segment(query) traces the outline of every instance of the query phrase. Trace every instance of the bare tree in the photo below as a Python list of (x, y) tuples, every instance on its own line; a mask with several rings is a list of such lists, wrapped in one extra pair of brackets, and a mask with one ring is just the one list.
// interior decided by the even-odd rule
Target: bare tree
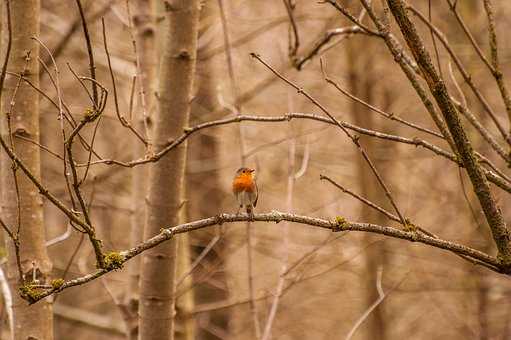
[[(157, 152), (161, 151), (173, 138), (177, 138), (183, 129), (188, 125), (196, 58), (199, 17), (199, 1), (167, 1), (164, 10), (166, 22), (166, 31), (163, 40), (162, 54), (160, 62), (158, 100), (158, 109), (155, 119), (155, 128), (153, 142)], [(144, 254), (142, 261), (139, 338), (143, 340), (156, 339), (174, 339), (175, 298), (178, 244), (175, 239), (167, 244), (151, 250)], [(186, 158), (186, 143), (182, 143), (175, 151), (163, 158), (150, 169), (146, 224), (144, 234), (145, 239), (155, 236), (164, 227), (169, 224), (179, 224), (181, 220), (181, 209), (183, 205), (184, 181)]]
[[(1, 172), (1, 224), (9, 236), (6, 241), (9, 250), (8, 275), (13, 298), (14, 324), (12, 331), (16, 339), (53, 339), (53, 334), (51, 302), (47, 300), (39, 305), (31, 307), (26, 304), (18, 293), (26, 292), (27, 284), (48, 284), (52, 265), (46, 251), (42, 203), (42, 198), (27, 176), (21, 174), (17, 165), (2, 151)], [(40, 148), (36, 145), (23, 140), (23, 138), (39, 141), (39, 94), (16, 77), (8, 76), (3, 85), (4, 68), (0, 82), (2, 118), (0, 122), (2, 138), (25, 164), (27, 169), (35, 178), (40, 179)], [(2, 54), (9, 72), (21, 74), (37, 86), (39, 71), (39, 45), (31, 38), (39, 36), (39, 19), (40, 1), (7, 1), (5, 13), (8, 17), (3, 23), (2, 35), (3, 39), (2, 46), (6, 46)]]
[[(156, 12), (154, 1), (149, 0), (136, 1), (132, 21), (135, 31), (135, 38), (133, 43), (135, 48), (136, 57), (135, 61), (137, 73), (134, 81), (138, 89), (137, 106), (135, 112), (139, 113), (135, 118), (135, 128), (139, 131), (145, 131), (146, 145), (136, 139), (133, 149), (134, 157), (140, 157), (147, 151), (146, 146), (152, 148), (151, 143), (150, 127), (151, 123), (150, 116), (154, 101), (154, 88), (156, 81), (156, 73), (157, 69), (155, 20)], [(132, 247), (143, 240), (143, 228), (145, 219), (146, 205), (145, 198), (147, 194), (148, 173), (148, 166), (133, 169), (132, 180), (132, 188), (133, 210), (130, 240)], [(130, 266), (130, 279), (128, 291), (126, 296), (133, 323), (130, 333), (133, 339), (138, 338), (138, 322), (139, 292), (141, 265), (141, 258), (136, 258)]]

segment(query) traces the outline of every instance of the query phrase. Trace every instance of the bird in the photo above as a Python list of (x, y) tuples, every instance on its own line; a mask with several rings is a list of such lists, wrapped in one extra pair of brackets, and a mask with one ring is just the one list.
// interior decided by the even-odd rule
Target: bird
[(234, 195), (239, 205), (238, 209), (237, 214), (239, 214), (241, 209), (245, 206), (247, 212), (253, 220), (254, 215), (253, 211), (257, 204), (258, 198), (258, 189), (255, 177), (255, 170), (250, 168), (242, 167), (237, 170), (232, 183), (232, 187)]

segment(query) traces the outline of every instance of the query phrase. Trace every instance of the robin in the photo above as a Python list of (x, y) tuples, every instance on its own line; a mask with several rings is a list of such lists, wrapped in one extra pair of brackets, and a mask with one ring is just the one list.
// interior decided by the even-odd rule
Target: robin
[(234, 178), (232, 186), (234, 194), (239, 204), (237, 214), (239, 214), (240, 210), (245, 206), (248, 214), (252, 217), (254, 216), (253, 209), (257, 205), (258, 195), (258, 190), (255, 178), (255, 170), (249, 168), (243, 167), (238, 169)]

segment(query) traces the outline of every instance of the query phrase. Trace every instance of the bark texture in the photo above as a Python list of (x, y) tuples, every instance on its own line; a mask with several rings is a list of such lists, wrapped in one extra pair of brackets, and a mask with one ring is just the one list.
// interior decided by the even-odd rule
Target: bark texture
[(388, 0), (389, 8), (398, 24), (407, 43), (440, 109), (453, 138), (462, 162), (470, 178), (475, 193), (478, 199), (490, 228), (497, 248), (500, 261), (507, 268), (507, 272), (511, 270), (511, 258), (510, 235), (500, 209), (490, 190), (489, 184), (483, 173), (482, 169), (476, 159), (473, 148), (466, 134), (455, 106), (450, 98), (445, 84), (436, 71), (432, 63), (431, 57), (427, 50), (414, 25), (410, 20), (407, 14), (402, 0)]
[[(15, 234), (19, 227), (19, 234), (21, 269), (27, 282), (31, 282), (34, 277), (42, 284), (47, 283), (51, 265), (46, 251), (42, 199), (37, 189), (20, 170), (16, 171), (20, 208), (18, 214), (18, 196), (11, 161), (5, 152), (1, 152), (1, 217)], [(2, 137), (7, 141), (12, 141), (15, 152), (36, 178), (40, 179), (40, 150), (38, 146), (18, 139), (17, 135), (39, 141), (39, 95), (24, 83), (18, 86), (18, 77), (7, 76), (2, 92), (1, 115), (0, 123)], [(20, 74), (24, 72), (25, 77), (38, 87), (38, 65), (39, 47), (30, 37), (39, 36), (39, 22), (40, 2), (35, 0), (11, 1), (12, 47), (8, 67), (8, 71)], [(18, 293), (21, 282), (12, 240), (6, 237), (8, 253), (8, 276), (13, 298), (14, 324), (14, 339), (53, 339), (52, 310), (51, 303), (47, 300), (29, 307), (27, 302), (21, 299)], [(5, 23), (2, 32), (3, 44), (7, 45), (8, 33), (5, 20), (1, 20)], [(8, 114), (12, 123), (10, 130), (7, 121)], [(2, 62), (5, 56), (2, 49)]]
[[(163, 42), (159, 76), (158, 109), (155, 119), (155, 128), (153, 142), (156, 152), (182, 133), (183, 129), (188, 124), (196, 57), (199, 14), (199, 0), (191, 1), (165, 1), (164, 13), (167, 24)], [(140, 299), (140, 323), (139, 340), (155, 339), (162, 340), (174, 338), (175, 326), (175, 298), (177, 242), (175, 239), (145, 253), (142, 259), (141, 294)], [(180, 223), (186, 156), (186, 142), (174, 150), (150, 168), (147, 214), (144, 238), (149, 238), (159, 233), (161, 228)]]

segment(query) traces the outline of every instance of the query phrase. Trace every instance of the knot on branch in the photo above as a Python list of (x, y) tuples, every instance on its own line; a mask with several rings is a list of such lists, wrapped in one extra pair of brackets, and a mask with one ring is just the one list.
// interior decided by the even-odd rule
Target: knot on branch
[(169, 228), (162, 228), (160, 232), (168, 239), (169, 239), (173, 237), (174, 233), (173, 229)]
[(13, 133), (14, 136), (17, 137), (30, 137), (30, 134), (26, 127), (22, 125), (21, 125), (17, 127), (16, 128)]
[(396, 53), (394, 55), (394, 61), (397, 63), (399, 63), (401, 60), (403, 56), (403, 55), (402, 51), (398, 50), (400, 51), (396, 51)]
[(223, 214), (219, 214), (214, 217), (215, 219), (215, 223), (218, 225), (222, 225), (224, 221), (224, 219)]
[(184, 50), (184, 49), (180, 51), (177, 56), (178, 59), (188, 60), (191, 59), (191, 54), (188, 50)]
[(360, 136), (358, 135), (353, 135), (352, 139), (355, 145), (360, 146), (359, 139), (360, 141)]
[(272, 209), (271, 214), (275, 216), (274, 222), (277, 224), (281, 222), (283, 220), (284, 220), (283, 214), (279, 211), (275, 210), (273, 210)]

